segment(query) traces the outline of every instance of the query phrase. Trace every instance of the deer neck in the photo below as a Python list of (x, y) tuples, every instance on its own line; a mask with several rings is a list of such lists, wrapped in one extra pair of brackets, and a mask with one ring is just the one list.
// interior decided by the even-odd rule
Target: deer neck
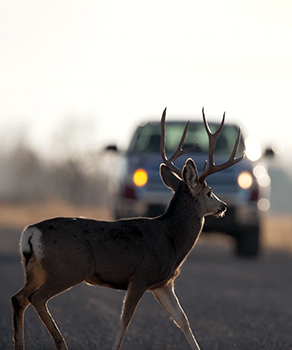
[(185, 257), (194, 245), (201, 231), (204, 224), (204, 217), (200, 213), (199, 202), (192, 195), (187, 185), (182, 181), (171, 201), (165, 214), (161, 218), (167, 223), (167, 232), (173, 241), (176, 248)]

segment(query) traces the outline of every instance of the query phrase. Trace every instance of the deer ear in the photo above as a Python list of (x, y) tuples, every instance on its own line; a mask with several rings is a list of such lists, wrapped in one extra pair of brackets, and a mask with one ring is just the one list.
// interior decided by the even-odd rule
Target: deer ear
[(178, 177), (171, 172), (164, 164), (161, 164), (160, 167), (160, 175), (163, 182), (166, 186), (170, 188), (175, 192), (177, 189), (181, 181)]
[(194, 162), (190, 157), (186, 162), (182, 170), (183, 179), (191, 189), (193, 189), (197, 186), (199, 177), (198, 173), (197, 168)]

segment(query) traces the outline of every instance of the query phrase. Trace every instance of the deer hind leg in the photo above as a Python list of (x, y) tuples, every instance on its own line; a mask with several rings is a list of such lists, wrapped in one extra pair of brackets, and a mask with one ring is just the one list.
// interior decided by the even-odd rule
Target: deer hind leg
[(131, 282), (128, 287), (128, 290), (125, 298), (122, 312), (121, 317), (121, 321), (120, 328), (117, 334), (112, 350), (118, 350), (120, 349), (127, 329), (129, 325), (137, 307), (143, 295), (147, 288), (141, 287), (135, 283)]
[(45, 273), (39, 265), (34, 259), (31, 259), (25, 268), (26, 279), (26, 283), (24, 287), (16, 294), (12, 296), (11, 301), (13, 309), (13, 317), (14, 339), (14, 346), (15, 350), (22, 350), (24, 347), (23, 324), (24, 313), (27, 307), (30, 303), (29, 296), (37, 290), (38, 290), (45, 280)]
[(47, 279), (44, 285), (42, 285), (34, 294), (30, 295), (29, 299), (31, 303), (36, 310), (39, 316), (46, 327), (48, 331), (52, 337), (55, 343), (57, 350), (68, 350), (66, 343), (59, 329), (49, 311), (47, 307), (47, 303), (49, 299), (71, 287), (72, 285), (65, 286), (59, 283), (54, 283), (54, 279)]
[(11, 301), (13, 309), (13, 321), (14, 337), (13, 335), (14, 341), (14, 349), (17, 350), (22, 350), (24, 347), (23, 324), (24, 313), (26, 309), (29, 304), (30, 303), (28, 298), (30, 294), (34, 291), (29, 285), (25, 285), (20, 291), (11, 298)]
[(191, 329), (186, 315), (183, 310), (175, 293), (174, 288), (172, 283), (167, 285), (166, 285), (157, 289), (151, 290), (159, 302), (168, 313), (176, 324), (181, 328), (185, 335), (190, 346), (194, 350), (201, 350), (193, 334)]

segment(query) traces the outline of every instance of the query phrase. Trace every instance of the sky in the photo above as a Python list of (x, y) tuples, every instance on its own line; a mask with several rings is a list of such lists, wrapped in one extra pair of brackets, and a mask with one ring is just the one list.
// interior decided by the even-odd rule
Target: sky
[(159, 119), (163, 110), (167, 106), (169, 117), (200, 118), (203, 105), (207, 117), (220, 120), (225, 110), (227, 121), (235, 122), (242, 126), (244, 134), (258, 141), (263, 148), (281, 142), (288, 150), (292, 150), (291, 126), (292, 112), (291, 94), (292, 78), (292, 2), (288, 0), (222, 0), (190, 1), (154, 0), (142, 1), (52, 0), (48, 1), (30, 0), (1, 1), (0, 10), (0, 130), (3, 148), (8, 147), (14, 140), (14, 136), (25, 131), (27, 140), (41, 152), (49, 152), (55, 134), (60, 132), (74, 119), (83, 124), (88, 133), (84, 138), (85, 147), (99, 147), (111, 143), (125, 146), (136, 123), (148, 117)]

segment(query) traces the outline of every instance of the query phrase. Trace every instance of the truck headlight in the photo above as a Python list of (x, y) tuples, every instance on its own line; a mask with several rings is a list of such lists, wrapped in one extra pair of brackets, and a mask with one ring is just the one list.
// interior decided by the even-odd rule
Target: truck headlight
[(237, 179), (238, 185), (243, 189), (248, 189), (252, 186), (253, 182), (253, 178), (251, 173), (247, 171), (244, 171), (240, 173)]
[(146, 171), (144, 169), (140, 168), (134, 172), (133, 179), (134, 184), (138, 187), (142, 187), (145, 186), (148, 180), (148, 175)]

